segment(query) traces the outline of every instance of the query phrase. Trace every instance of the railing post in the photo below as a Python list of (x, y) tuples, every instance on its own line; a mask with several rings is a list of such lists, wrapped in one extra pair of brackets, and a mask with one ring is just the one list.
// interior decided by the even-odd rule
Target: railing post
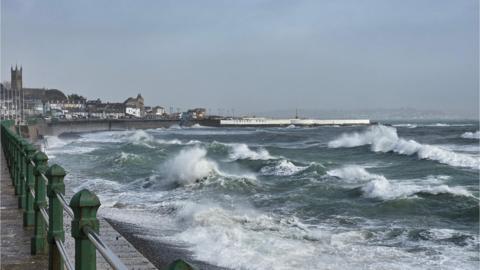
[(49, 200), (49, 228), (48, 232), (49, 254), (49, 270), (63, 270), (63, 264), (64, 264), (57, 246), (56, 247), (55, 238), (63, 242), (64, 240), (63, 215), (63, 206), (55, 194), (58, 193), (64, 194), (65, 190), (65, 186), (63, 180), (66, 174), (63, 168), (58, 165), (54, 164), (47, 170), (46, 175), (48, 179), (47, 192)]
[(25, 178), (26, 174), (26, 156), (25, 149), (27, 145), (27, 143), (24, 139), (20, 139), (19, 142), (20, 149), (19, 162), (19, 179), (18, 186), (20, 193), (19, 191), (18, 202), (18, 207), (21, 209), (25, 209), (26, 205), (26, 196), (25, 192), (26, 180)]
[(10, 164), (9, 169), (12, 176), (12, 182), (13, 180), (13, 172), (14, 154), (14, 140), (13, 135), (11, 131), (9, 131), (9, 136), (8, 134), (9, 140), (9, 166)]
[(9, 133), (9, 149), (10, 153), (9, 157), (10, 163), (9, 169), (12, 176), (12, 182), (13, 180), (14, 158), (14, 147), (15, 149), (14, 142), (13, 134), (10, 130)]
[(15, 168), (15, 195), (20, 195), (21, 191), (20, 186), (20, 176), (21, 164), (20, 160), (21, 156), (21, 149), (20, 138), (17, 136), (15, 136), (16, 151)]
[(26, 186), (25, 184), (26, 203), (25, 210), (23, 214), (23, 222), (24, 226), (30, 226), (34, 225), (34, 217), (35, 213), (33, 209), (34, 205), (34, 198), (31, 191), (34, 191), (35, 183), (33, 173), (33, 165), (30, 163), (36, 150), (32, 144), (28, 144), (25, 148), (26, 157), (25, 161), (26, 167)]
[(83, 189), (75, 194), (72, 198), (69, 205), (73, 210), (74, 214), (74, 218), (72, 221), (72, 235), (75, 240), (75, 270), (96, 270), (96, 250), (94, 246), (88, 238), (83, 229), (86, 225), (97, 233), (99, 232), (99, 222), (96, 217), (97, 211), (100, 205), (100, 202), (97, 196), (93, 193), (86, 189)]
[(46, 208), (47, 204), (46, 199), (46, 184), (43, 178), (40, 174), (45, 173), (48, 167), (47, 165), (48, 157), (42, 152), (37, 152), (33, 158), (35, 165), (36, 165), (33, 172), (35, 177), (35, 201), (34, 205), (35, 215), (35, 220), (34, 235), (31, 242), (31, 255), (41, 254), (45, 254), (47, 252), (46, 231), (46, 224), (40, 212), (40, 209)]
[(17, 187), (18, 175), (18, 142), (17, 137), (15, 134), (12, 136), (13, 150), (13, 157), (12, 168), (13, 166), (12, 173), (12, 180), (15, 192), (15, 196), (19, 194), (19, 191)]

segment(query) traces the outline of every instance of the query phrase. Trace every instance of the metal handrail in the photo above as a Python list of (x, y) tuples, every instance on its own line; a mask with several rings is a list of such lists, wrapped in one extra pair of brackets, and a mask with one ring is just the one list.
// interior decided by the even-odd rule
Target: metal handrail
[[(96, 231), (91, 227), (83, 225), (79, 226), (90, 242), (89, 248), (93, 248), (92, 245), (96, 248), (113, 269), (118, 270), (128, 270), (128, 268), (104, 241), (100, 237)], [(11, 143), (8, 147), (11, 153), (15, 154), (14, 158), (10, 158), (11, 163), (13, 161), (15, 175), (20, 174), (19, 170), (24, 170), (26, 166), (38, 167), (31, 155), (27, 156), (28, 152), (23, 148), (23, 144), (14, 136)], [(59, 255), (54, 256), (60, 256), (67, 270), (74, 270), (75, 268), (72, 263), (73, 259), (69, 257), (64, 243), (62, 238), (54, 237), (54, 243), (50, 243), (50, 246), (54, 244), (58, 247)], [(27, 174), (22, 174), (22, 179), (16, 178), (13, 184), (15, 187), (20, 180), (22, 196), (26, 194), (30, 193), (34, 199), (38, 199), (37, 194), (40, 191), (23, 185), (32, 179), (31, 171), (27, 171)], [(52, 198), (49, 193), (49, 201), (58, 199), (64, 210), (70, 218), (75, 219), (75, 215), (73, 210), (67, 202), (64, 196), (60, 191), (61, 189), (53, 188), (55, 196)], [(57, 226), (56, 219), (61, 217), (51, 217), (47, 211), (48, 206), (40, 206), (35, 210), (39, 213), (48, 229), (52, 225)], [(39, 182), (43, 186), (51, 182), (44, 172), (36, 170), (38, 174), (45, 182)], [(32, 208), (32, 201), (27, 198), (27, 210)], [(65, 175), (63, 172), (63, 175), (59, 174), (61, 184), (63, 184), (63, 178)], [(98, 204), (95, 209), (95, 213), (93, 216), (96, 220), (96, 211), (99, 206), (98, 198), (97, 201)], [(17, 154), (20, 159), (21, 165), (18, 164)], [(54, 224), (50, 224), (50, 219), (55, 220)], [(2, 123), (2, 135), (5, 128)], [(35, 246), (35, 250), (43, 248)], [(2, 137), (2, 144), (6, 143)], [(41, 227), (36, 225), (36, 230)], [(55, 181), (57, 178), (49, 179)], [(47, 191), (51, 192), (49, 186)], [(40, 235), (40, 237), (45, 237), (45, 235)], [(78, 240), (76, 235), (74, 240)], [(38, 182), (34, 184), (39, 185)], [(76, 217), (81, 219), (83, 217)], [(61, 218), (63, 219), (63, 214)]]
[(40, 175), (44, 180), (46, 185), (47, 183), (48, 185), (48, 178), (41, 172), (40, 171)]
[(49, 221), (48, 214), (46, 212), (45, 207), (44, 209), (43, 207), (39, 209), (42, 216), (44, 220), (47, 227), (49, 226)]
[(63, 207), (65, 211), (72, 219), (74, 218), (74, 214), (72, 209), (67, 204), (65, 199), (61, 193), (55, 192), (56, 195)]
[(99, 236), (94, 230), (87, 226), (83, 226), (83, 231), (109, 264), (116, 270), (128, 270), (128, 269), (125, 265), (118, 257), (102, 240)]
[(75, 268), (73, 267), (71, 262), (68, 256), (64, 245), (63, 242), (56, 237), (54, 239), (57, 247), (62, 258), (67, 269), (70, 270), (75, 270)]

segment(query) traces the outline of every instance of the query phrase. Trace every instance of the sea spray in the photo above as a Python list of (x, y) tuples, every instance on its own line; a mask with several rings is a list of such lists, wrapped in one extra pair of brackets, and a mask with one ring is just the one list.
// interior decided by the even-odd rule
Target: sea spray
[(207, 153), (206, 149), (197, 146), (190, 148), (181, 150), (174, 158), (166, 163), (165, 167), (168, 171), (168, 175), (170, 180), (175, 182), (181, 185), (185, 185), (190, 184), (205, 178), (209, 176), (214, 173), (218, 173), (218, 167), (216, 163), (206, 157)]

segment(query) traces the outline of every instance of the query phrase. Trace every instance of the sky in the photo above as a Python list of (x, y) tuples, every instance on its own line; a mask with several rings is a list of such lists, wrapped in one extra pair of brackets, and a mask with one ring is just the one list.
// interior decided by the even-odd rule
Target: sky
[(53, 0), (1, 0), (1, 81), (10, 80), (10, 65), (23, 65), (24, 87), (43, 87), (60, 89), (67, 93), (77, 93), (92, 99), (122, 103), (127, 97), (142, 94), (146, 104), (185, 109), (204, 106), (213, 112), (233, 110), (238, 114), (259, 114), (270, 111), (303, 109), (316, 110), (353, 110), (410, 108), (418, 110), (435, 110), (472, 117), (479, 116), (479, 0), (241, 0), (184, 0), (91, 0), (75, 1)]

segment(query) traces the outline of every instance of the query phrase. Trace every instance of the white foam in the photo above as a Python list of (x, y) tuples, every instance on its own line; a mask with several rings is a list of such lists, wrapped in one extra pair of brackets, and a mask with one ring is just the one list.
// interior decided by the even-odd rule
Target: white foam
[(157, 139), (156, 142), (160, 144), (173, 145), (188, 145), (201, 144), (201, 141), (195, 140), (190, 140), (186, 142), (184, 142), (178, 139), (165, 140), (163, 139)]
[(415, 124), (405, 123), (407, 124), (395, 124), (391, 126), (398, 127), (402, 127), (411, 128), (415, 128), (418, 126)]
[(462, 138), (471, 139), (480, 139), (480, 131), (475, 131), (477, 132), (466, 132), (461, 135)]
[(263, 160), (274, 159), (265, 148), (258, 148), (257, 150), (253, 150), (248, 147), (248, 145), (244, 144), (225, 144), (230, 147), (230, 151), (229, 156), (232, 160), (244, 159), (259, 160)]
[(125, 136), (127, 141), (134, 143), (139, 143), (150, 142), (154, 140), (153, 136), (145, 131), (146, 130), (134, 130), (136, 131), (129, 133), (131, 134), (125, 134), (128, 136)]
[(264, 175), (286, 176), (288, 176), (296, 174), (308, 168), (308, 166), (297, 166), (295, 165), (291, 162), (287, 160), (281, 159), (283, 160), (278, 161), (276, 165), (272, 166), (266, 166), (262, 168), (261, 167), (260, 173)]
[(472, 124), (460, 123), (449, 123), (451, 124), (445, 123), (437, 123), (433, 124), (425, 124), (421, 126), (430, 127), (459, 127), (468, 126), (472, 126)]
[(45, 136), (44, 146), (48, 149), (60, 148), (70, 143), (70, 141), (61, 139), (56, 136)]
[(119, 156), (115, 159), (115, 162), (122, 163), (128, 162), (130, 160), (138, 160), (142, 157), (136, 154), (131, 153), (127, 153), (122, 151)]
[(168, 170), (169, 174), (169, 179), (182, 185), (193, 183), (196, 181), (207, 177), (214, 173), (218, 173), (218, 167), (216, 163), (206, 157), (207, 152), (206, 149), (195, 146), (196, 147), (181, 150), (174, 158), (166, 163), (165, 166)]
[(407, 198), (415, 195), (419, 193), (426, 193), (434, 195), (441, 194), (451, 194), (457, 196), (474, 197), (469, 191), (462, 187), (450, 187), (446, 185), (432, 186), (427, 186), (409, 185), (397, 183), (392, 184), (391, 182), (386, 179), (377, 179), (368, 183), (364, 186), (362, 188), (365, 197), (373, 198), (377, 198), (385, 200), (389, 200), (401, 198)]
[[(172, 241), (185, 243), (197, 259), (230, 269), (363, 269), (366, 265), (372, 269), (423, 269), (426, 264), (434, 264), (436, 269), (448, 269), (455, 265), (463, 269), (475, 269), (470, 267), (471, 263), (463, 263), (461, 259), (447, 263), (442, 262), (436, 263), (433, 256), (419, 256), (411, 253), (402, 248), (368, 244), (369, 232), (358, 229), (347, 229), (336, 226), (309, 225), (302, 222), (297, 217), (280, 217), (271, 213), (267, 214), (243, 207), (232, 208), (226, 208), (206, 202), (199, 203), (187, 203), (177, 212), (176, 221), (179, 226), (183, 226), (186, 230), (168, 237)], [(463, 248), (458, 250), (449, 250), (447, 254), (455, 259), (457, 254), (453, 255), (453, 251), (463, 252)]]
[(382, 175), (370, 173), (365, 168), (354, 165), (347, 166), (327, 171), (327, 174), (341, 179), (348, 184), (360, 184), (361, 189), (364, 196), (370, 198), (376, 198), (384, 200), (391, 200), (401, 198), (410, 198), (419, 193), (427, 193), (435, 195), (443, 193), (447, 193), (459, 196), (474, 197), (469, 191), (462, 187), (450, 187), (444, 184), (437, 185), (450, 178), (447, 176), (442, 175), (438, 176), (428, 175), (426, 179), (411, 181), (413, 180), (401, 180), (392, 182)]
[(370, 173), (364, 168), (360, 166), (353, 165), (349, 165), (341, 168), (334, 169), (327, 171), (327, 175), (329, 175), (335, 177), (340, 178), (349, 183), (359, 183), (377, 179), (381, 180), (386, 178), (384, 176)]
[(338, 138), (328, 143), (328, 146), (332, 148), (347, 147), (355, 147), (365, 145), (371, 145), (371, 150), (375, 152), (393, 152), (404, 155), (411, 155), (416, 154), (421, 159), (425, 159), (434, 160), (444, 164), (459, 167), (467, 167), (479, 169), (480, 165), (480, 160), (469, 155), (456, 153), (437, 146), (421, 144), (413, 140), (408, 140), (398, 137), (396, 129), (392, 127), (388, 127), (380, 125), (370, 127), (362, 133), (343, 134)]
[(53, 154), (83, 154), (91, 152), (97, 149), (96, 147), (78, 146), (74, 145), (74, 141), (70, 140), (61, 139), (56, 136), (45, 136), (45, 140), (43, 150), (50, 158), (54, 158), (56, 156)]
[(480, 151), (480, 145), (478, 144), (469, 144), (465, 145), (453, 144), (447, 144), (439, 146), (439, 147), (453, 151), (458, 152), (467, 152), (465, 153), (470, 154), (473, 156), (477, 156), (477, 159)]

